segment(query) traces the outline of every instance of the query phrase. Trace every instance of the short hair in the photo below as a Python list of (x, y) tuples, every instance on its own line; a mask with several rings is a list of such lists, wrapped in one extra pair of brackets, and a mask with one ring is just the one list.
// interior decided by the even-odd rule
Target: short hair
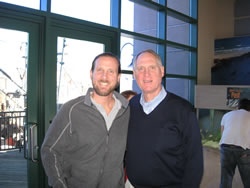
[(151, 49), (148, 49), (144, 50), (137, 54), (134, 60), (133, 65), (133, 69), (137, 68), (136, 67), (137, 60), (139, 57), (141, 55), (145, 53), (148, 53), (154, 56), (155, 57), (157, 62), (159, 66), (163, 66), (162, 63), (161, 57), (153, 50)]
[(134, 96), (138, 94), (134, 91), (130, 90), (126, 90), (122, 92), (121, 91), (121, 95), (122, 95), (127, 99), (129, 99), (130, 96)]
[(240, 99), (238, 106), (238, 109), (244, 109), (248, 111), (250, 111), (250, 100), (246, 99), (248, 98), (242, 98), (244, 99)]
[(97, 59), (101, 57), (109, 57), (113, 58), (117, 61), (118, 65), (118, 74), (122, 73), (121, 72), (121, 66), (119, 58), (117, 56), (110, 52), (106, 52), (102, 53), (96, 56), (93, 61), (92, 64), (91, 71), (93, 72), (95, 68), (96, 62)]

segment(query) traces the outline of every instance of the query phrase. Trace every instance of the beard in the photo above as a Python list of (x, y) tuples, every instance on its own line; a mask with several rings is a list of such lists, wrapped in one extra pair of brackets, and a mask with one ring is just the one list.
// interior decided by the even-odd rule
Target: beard
[[(100, 96), (107, 96), (109, 95), (118, 87), (119, 83), (118, 81), (115, 85), (111, 86), (105, 90), (100, 89), (99, 86), (92, 81), (93, 88), (97, 95), (98, 94)], [(104, 81), (99, 81), (102, 82)]]

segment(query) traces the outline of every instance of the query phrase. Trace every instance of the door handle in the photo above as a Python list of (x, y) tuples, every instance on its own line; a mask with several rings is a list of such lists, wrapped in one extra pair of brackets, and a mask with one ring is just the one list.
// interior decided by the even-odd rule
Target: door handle
[(30, 152), (31, 156), (31, 160), (34, 162), (38, 162), (37, 161), (34, 156), (34, 148), (37, 152), (38, 147), (39, 146), (35, 145), (34, 135), (34, 131), (37, 126), (37, 124), (33, 124), (30, 128), (29, 131), (30, 129), (30, 150), (31, 154)]

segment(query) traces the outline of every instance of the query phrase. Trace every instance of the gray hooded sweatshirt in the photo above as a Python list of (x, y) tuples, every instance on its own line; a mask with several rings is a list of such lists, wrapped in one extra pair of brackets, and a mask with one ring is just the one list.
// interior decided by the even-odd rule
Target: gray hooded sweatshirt
[(124, 187), (124, 174), (123, 163), (126, 144), (129, 115), (128, 101), (122, 96), (116, 92), (114, 92), (115, 97), (120, 101), (122, 105), (115, 118), (108, 132), (104, 118), (94, 105), (91, 103), (90, 94), (93, 90), (89, 89), (86, 96), (82, 96), (72, 100), (64, 104), (53, 120), (46, 134), (41, 150), (41, 156), (44, 168), (48, 178), (49, 184), (55, 188), (120, 188)]

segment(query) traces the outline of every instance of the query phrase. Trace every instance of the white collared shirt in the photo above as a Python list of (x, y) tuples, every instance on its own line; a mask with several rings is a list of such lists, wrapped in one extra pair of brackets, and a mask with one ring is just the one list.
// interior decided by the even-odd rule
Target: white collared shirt
[(143, 109), (143, 111), (147, 114), (151, 113), (162, 101), (165, 97), (166, 97), (167, 93), (163, 85), (162, 88), (160, 92), (154, 99), (149, 102), (147, 102), (145, 101), (143, 93), (141, 94), (140, 103), (142, 105)]

